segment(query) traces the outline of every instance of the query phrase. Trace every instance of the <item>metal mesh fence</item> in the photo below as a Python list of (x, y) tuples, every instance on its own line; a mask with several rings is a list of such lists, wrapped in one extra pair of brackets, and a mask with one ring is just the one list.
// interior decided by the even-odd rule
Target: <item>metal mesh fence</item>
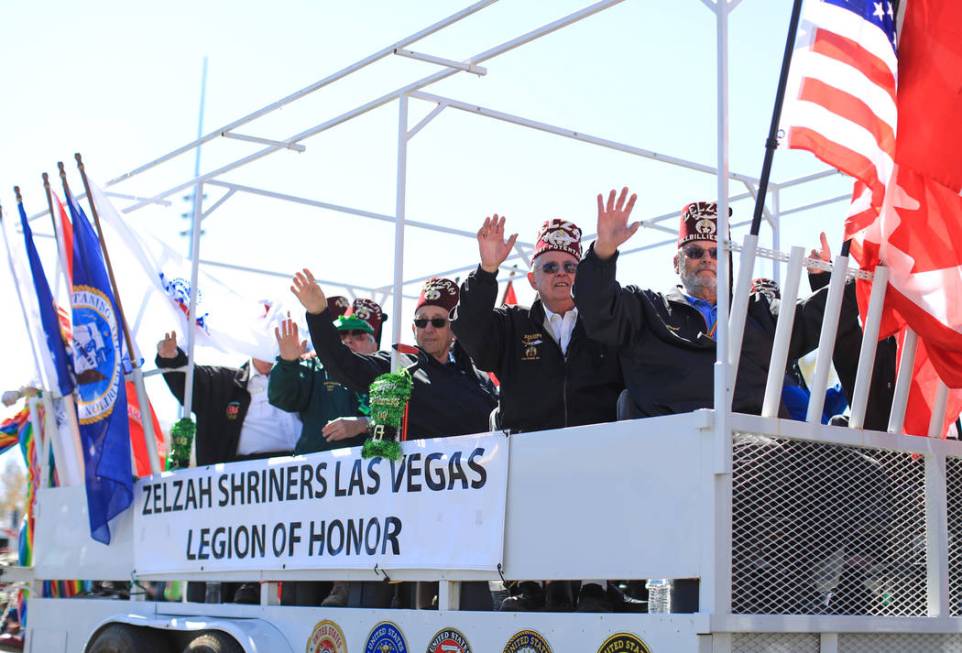
[(735, 633), (732, 638), (732, 653), (819, 653), (820, 647), (820, 636), (816, 634), (788, 633)]
[(838, 645), (838, 653), (962, 653), (962, 635), (956, 634), (903, 634), (843, 634), (839, 636)]
[(962, 612), (962, 458), (946, 458), (946, 478), (947, 504), (949, 572), (950, 608), (949, 612), (951, 616), (960, 616)]
[(909, 454), (851, 447), (827, 443), (797, 441), (750, 434), (736, 434), (733, 450), (733, 489), (732, 612), (746, 614), (808, 614), (920, 616), (927, 615), (924, 489), (924, 459)]

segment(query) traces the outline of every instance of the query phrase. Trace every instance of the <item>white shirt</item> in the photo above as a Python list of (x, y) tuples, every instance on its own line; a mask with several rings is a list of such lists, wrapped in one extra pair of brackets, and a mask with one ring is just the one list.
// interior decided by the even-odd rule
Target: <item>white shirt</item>
[(571, 338), (578, 316), (578, 309), (574, 307), (568, 311), (562, 316), (552, 311), (543, 305), (545, 312), (545, 325), (547, 330), (552, 337), (558, 344), (564, 354), (566, 355)]
[(283, 411), (271, 405), (268, 401), (267, 390), (269, 377), (258, 372), (251, 362), (247, 389), (251, 397), (250, 404), (242, 425), (237, 451), (238, 455), (248, 455), (273, 451), (292, 452), (302, 429), (301, 421), (297, 415)]

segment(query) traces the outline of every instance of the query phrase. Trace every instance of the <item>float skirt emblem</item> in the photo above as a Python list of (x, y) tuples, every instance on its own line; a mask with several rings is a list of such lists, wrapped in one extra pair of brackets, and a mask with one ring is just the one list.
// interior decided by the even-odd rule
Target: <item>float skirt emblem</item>
[(597, 653), (651, 653), (650, 649), (645, 642), (635, 635), (631, 633), (622, 632), (614, 634), (604, 641)]
[(336, 623), (330, 620), (321, 620), (314, 628), (308, 640), (306, 648), (306, 653), (348, 653), (348, 649), (344, 633)]
[(472, 653), (472, 650), (463, 633), (453, 628), (446, 628), (437, 632), (433, 637), (428, 645), (426, 653)]
[(536, 631), (528, 629), (520, 631), (512, 636), (503, 648), (503, 653), (552, 653), (552, 649), (545, 638), (541, 634)]
[(375, 625), (368, 637), (364, 649), (365, 653), (407, 653), (408, 649), (403, 635), (397, 625), (391, 622), (385, 621)]

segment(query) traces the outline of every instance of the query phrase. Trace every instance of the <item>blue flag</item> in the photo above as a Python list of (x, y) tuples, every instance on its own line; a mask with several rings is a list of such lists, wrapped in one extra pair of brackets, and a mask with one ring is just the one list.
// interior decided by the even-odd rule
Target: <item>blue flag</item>
[(122, 512), (132, 503), (133, 487), (131, 456), (120, 317), (101, 253), (99, 240), (81, 208), (69, 194), (67, 202), (73, 223), (73, 294), (72, 298), (74, 367), (78, 391), (78, 413), (85, 466), (85, 480), (91, 537), (105, 544), (110, 544), (109, 521)]
[(51, 383), (56, 383), (61, 396), (72, 394), (74, 386), (70, 370), (70, 362), (67, 354), (53, 297), (36, 248), (27, 216), (22, 203), (18, 204), (27, 255), (31, 274), (38, 301), (41, 324), (44, 333), (46, 345), (57, 378), (47, 380)]

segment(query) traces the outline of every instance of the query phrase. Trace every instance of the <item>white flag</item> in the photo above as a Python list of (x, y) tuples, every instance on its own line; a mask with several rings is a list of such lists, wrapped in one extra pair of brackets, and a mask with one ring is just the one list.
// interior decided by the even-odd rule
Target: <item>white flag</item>
[[(91, 189), (102, 225), (119, 292), (132, 336), (140, 350), (150, 352), (165, 331), (177, 330), (182, 344), (186, 342), (190, 293), (191, 262), (157, 237), (143, 232), (134, 233), (98, 185), (91, 184)], [(196, 310), (195, 341), (197, 345), (208, 346), (226, 353), (245, 355), (265, 360), (273, 360), (275, 355), (274, 317), (283, 309), (277, 302), (268, 308), (262, 299), (242, 296), (205, 271), (200, 269), (198, 279), (198, 301)]]

